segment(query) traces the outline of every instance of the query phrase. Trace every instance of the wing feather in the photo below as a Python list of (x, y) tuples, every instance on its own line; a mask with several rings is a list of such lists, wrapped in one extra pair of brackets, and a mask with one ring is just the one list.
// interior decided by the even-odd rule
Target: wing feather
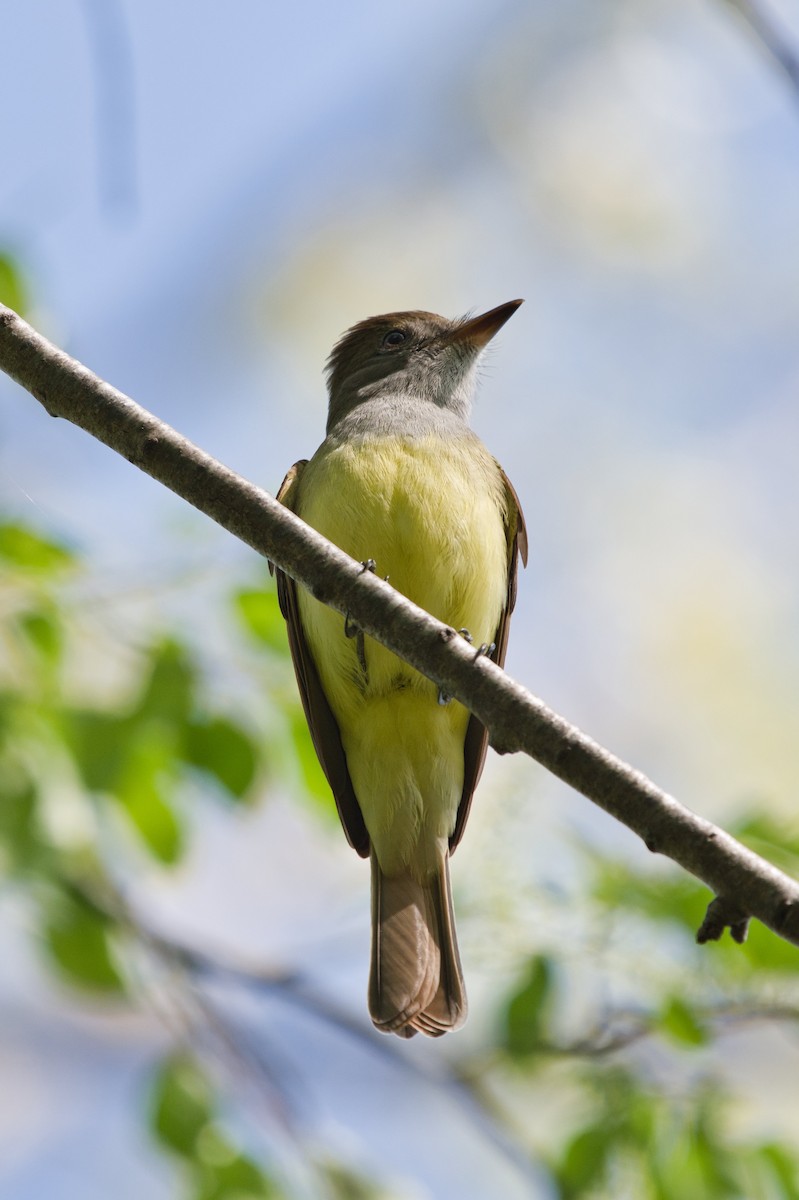
[[(370, 853), (370, 839), (353, 788), (337, 723), (327, 700), (302, 627), (297, 599), (297, 584), (281, 570), (275, 569), (279, 606), (287, 624), (289, 646), (302, 703), (315, 750), (334, 796), (340, 819), (349, 842), (362, 858)], [(277, 494), (277, 499), (293, 511), (294, 492), (307, 460), (301, 460), (289, 470)]]
[[(509, 634), (510, 617), (515, 605), (517, 590), (518, 560), (527, 566), (528, 544), (526, 525), (517, 493), (504, 471), (500, 468), (508, 499), (508, 521), (506, 527), (506, 534), (508, 542), (508, 584), (506, 601), (494, 638), (495, 648), (490, 657), (500, 667), (504, 666)], [(454, 828), (449, 840), (450, 853), (454, 851), (462, 837), (468, 817), (474, 792), (481, 776), (487, 753), (488, 743), (488, 731), (473, 714), (468, 723), (464, 747), (464, 785)]]

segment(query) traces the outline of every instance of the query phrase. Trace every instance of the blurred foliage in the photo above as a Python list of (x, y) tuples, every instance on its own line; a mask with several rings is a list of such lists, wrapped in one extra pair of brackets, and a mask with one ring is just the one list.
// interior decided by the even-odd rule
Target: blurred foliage
[[(167, 870), (180, 861), (190, 843), (192, 800), (198, 790), (230, 807), (252, 804), (276, 772), (294, 783), (316, 814), (335, 812), (311, 745), (287, 659), (285, 635), (272, 583), (238, 589), (230, 600), (235, 629), (270, 707), (269, 727), (254, 730), (240, 714), (219, 709), (201, 657), (186, 640), (162, 631), (136, 652), (125, 684), (113, 695), (92, 696), (80, 668), (79, 604), (73, 599), (82, 577), (80, 560), (68, 546), (18, 522), (0, 526), (0, 870), (29, 903), (39, 947), (57, 978), (105, 1003), (132, 1003), (137, 994), (129, 977), (129, 952), (138, 935), (134, 919), (118, 906), (108, 848)], [(585, 957), (564, 942), (532, 951), (498, 997), (493, 1033), (479, 1052), (455, 1041), (452, 1054), (463, 1056), (450, 1082), (472, 1087), (474, 1097), (547, 1173), (562, 1200), (715, 1198), (735, 1200), (799, 1200), (799, 1161), (794, 1147), (773, 1137), (744, 1138), (712, 1052), (717, 1036), (756, 1016), (799, 1017), (797, 951), (755, 924), (745, 948), (726, 941), (699, 951), (693, 941), (708, 899), (705, 888), (676, 869), (638, 870), (583, 845), (578, 898), (610, 947), (619, 921), (630, 927), (647, 953), (610, 966), (600, 952), (594, 971), (622, 979), (634, 1005), (588, 997), (576, 1027), (569, 1006), (584, 984)], [(288, 1196), (285, 1181), (244, 1145), (209, 1065), (180, 1044), (155, 1069), (148, 1112), (152, 1136), (180, 1165), (182, 1194), (192, 1200), (217, 1200)], [(799, 830), (779, 828), (761, 815), (749, 814), (731, 832), (791, 871), (799, 867)], [(387, 1193), (311, 1150), (321, 1195), (336, 1200), (367, 1200)], [(529, 1096), (545, 1096), (558, 1121), (524, 1119), (541, 1102)]]
[(113, 933), (113, 921), (73, 888), (62, 886), (51, 890), (42, 932), (45, 945), (58, 969), (67, 981), (93, 991), (120, 992), (124, 986), (114, 961), (111, 940)]
[[(630, 1072), (612, 1067), (603, 1072), (591, 1119), (569, 1139), (560, 1158), (552, 1164), (562, 1198), (627, 1195), (646, 1200), (675, 1200), (679, 1197), (743, 1199), (768, 1194), (751, 1189), (755, 1181), (748, 1148), (734, 1146), (724, 1132), (724, 1100), (714, 1089), (699, 1085), (689, 1104), (675, 1104), (671, 1096), (647, 1092)], [(588, 1084), (593, 1092), (599, 1080), (596, 1076)]]
[(21, 316), (25, 316), (27, 311), (27, 292), (19, 265), (9, 253), (0, 251), (0, 302), (13, 309)]
[(244, 626), (254, 638), (269, 649), (284, 654), (286, 644), (285, 625), (281, 614), (275, 589), (270, 587), (261, 589), (242, 589), (236, 593), (234, 601), (239, 617)]
[[(291, 698), (283, 697), (283, 705), (288, 724), (289, 739), (294, 755), (294, 762), (299, 771), (305, 797), (315, 802), (319, 810), (334, 825), (338, 819), (327, 782), (316, 755), (303, 710), (295, 691), (292, 689)], [(269, 585), (261, 589), (252, 588), (239, 590), (234, 596), (234, 605), (242, 626), (257, 644), (269, 651), (286, 657), (287, 651), (285, 625), (279, 607), (276, 591), (270, 580)]]
[(257, 1163), (244, 1152), (238, 1143), (221, 1124), (213, 1085), (197, 1060), (187, 1054), (178, 1053), (169, 1057), (160, 1065), (153, 1084), (150, 1109), (150, 1125), (155, 1136), (163, 1146), (181, 1159), (189, 1179), (191, 1200), (255, 1200), (259, 1198), (280, 1198), (285, 1194)]
[(505, 1014), (505, 1034), (502, 1046), (511, 1057), (519, 1059), (533, 1055), (541, 1046), (542, 1031), (546, 1028), (547, 1011), (552, 992), (552, 964), (548, 959), (537, 954), (529, 964), (527, 973), (518, 990), (512, 993), (506, 1003)]

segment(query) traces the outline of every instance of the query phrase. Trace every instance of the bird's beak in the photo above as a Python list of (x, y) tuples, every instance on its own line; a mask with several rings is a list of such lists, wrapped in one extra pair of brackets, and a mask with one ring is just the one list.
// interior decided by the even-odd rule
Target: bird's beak
[(479, 316), (470, 319), (459, 325), (445, 337), (447, 341), (462, 343), (468, 343), (477, 351), (481, 350), (510, 318), (523, 302), (521, 298), (505, 303)]

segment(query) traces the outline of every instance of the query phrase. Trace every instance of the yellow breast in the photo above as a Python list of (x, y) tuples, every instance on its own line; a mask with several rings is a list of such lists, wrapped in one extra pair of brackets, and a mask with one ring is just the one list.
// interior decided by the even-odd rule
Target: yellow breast
[[(505, 599), (507, 584), (507, 497), (497, 464), (475, 438), (456, 442), (432, 438), (376, 438), (319, 451), (303, 471), (295, 512), (358, 561), (374, 558), (378, 575), (388, 575), (393, 586), (438, 618), (457, 628), (468, 628), (476, 642), (492, 640)], [(303, 604), (306, 633), (318, 663), (317, 646), (327, 658), (322, 642), (328, 641), (318, 624), (329, 625), (325, 612), (340, 626), (342, 618), (316, 603)], [(374, 667), (376, 671), (411, 673), (391, 656)], [(370, 690), (381, 684), (370, 667)]]
[[(468, 629), (476, 644), (492, 641), (506, 600), (508, 561), (508, 500), (499, 467), (477, 439), (408, 438), (375, 438), (334, 447), (324, 444), (303, 471), (292, 507), (299, 516), (357, 560), (375, 559), (377, 572), (414, 602), (456, 629)], [(456, 702), (441, 707), (436, 686), (371, 639), (365, 639), (366, 673), (359, 662), (355, 641), (344, 636), (344, 618), (301, 590), (298, 595), (302, 625), (328, 700), (339, 726), (353, 783), (381, 863), (407, 862), (416, 856), (423, 871), (435, 842), (452, 831), (463, 780), (463, 745), (469, 713)]]

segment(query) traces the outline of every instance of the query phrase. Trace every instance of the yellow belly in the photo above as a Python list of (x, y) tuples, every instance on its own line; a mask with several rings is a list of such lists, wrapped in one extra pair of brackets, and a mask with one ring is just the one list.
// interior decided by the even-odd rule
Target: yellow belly
[[(377, 572), (409, 598), (446, 623), (469, 630), (476, 644), (492, 641), (507, 594), (507, 499), (500, 471), (484, 447), (475, 441), (451, 442), (432, 437), (376, 439), (317, 452), (302, 474), (294, 507), (298, 515), (357, 560), (375, 559)], [(381, 865), (388, 874), (407, 865), (423, 876), (434, 867), (436, 844), (451, 834), (463, 785), (463, 749), (468, 713), (457, 701), (441, 707), (436, 686), (370, 638), (365, 639), (366, 673), (359, 665), (355, 641), (344, 636), (344, 619), (301, 589), (299, 599), (302, 624), (327, 697), (339, 726), (353, 785)]]

